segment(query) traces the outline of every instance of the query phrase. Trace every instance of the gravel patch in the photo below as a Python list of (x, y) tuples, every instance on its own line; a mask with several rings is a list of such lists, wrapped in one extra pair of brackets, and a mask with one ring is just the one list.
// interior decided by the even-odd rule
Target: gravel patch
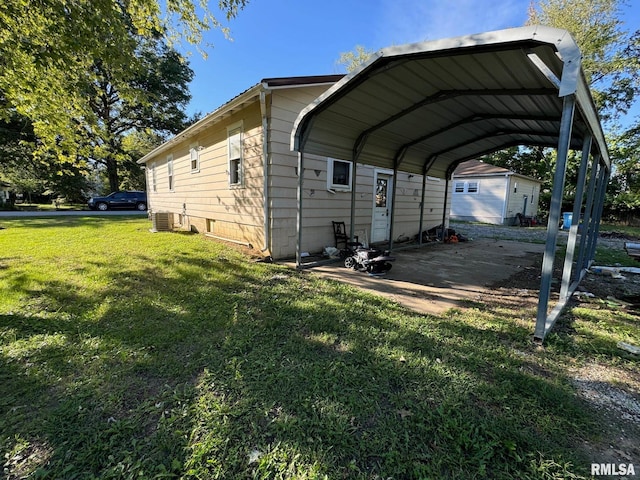
[[(529, 227), (509, 226), (482, 224), (456, 222), (452, 222), (450, 227), (468, 237), (472, 239), (477, 238), (489, 238), (518, 241), (523, 242), (542, 243), (546, 242), (547, 231), (545, 227)], [(598, 245), (606, 246), (610, 248), (619, 249), (624, 249), (624, 243), (630, 240), (625, 238), (612, 237), (600, 235), (598, 239)], [(558, 233), (558, 245), (566, 245), (569, 235), (568, 231), (560, 230)], [(580, 236), (577, 237), (579, 242)]]

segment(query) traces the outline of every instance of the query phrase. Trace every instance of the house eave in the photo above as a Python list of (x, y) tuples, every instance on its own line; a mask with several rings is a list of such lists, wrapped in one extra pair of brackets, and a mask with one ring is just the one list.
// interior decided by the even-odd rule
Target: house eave
[(264, 88), (262, 82), (248, 89), (195, 123), (176, 135), (147, 154), (137, 161), (138, 164), (143, 164), (167, 151), (178, 143), (193, 137), (206, 128), (227, 118), (247, 105), (259, 101), (260, 93)]

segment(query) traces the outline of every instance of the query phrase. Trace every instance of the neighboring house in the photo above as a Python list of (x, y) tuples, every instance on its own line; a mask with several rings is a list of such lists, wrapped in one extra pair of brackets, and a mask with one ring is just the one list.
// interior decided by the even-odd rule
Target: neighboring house
[[(293, 124), (301, 110), (340, 79), (342, 75), (264, 79), (137, 161), (146, 166), (148, 206), (152, 219), (161, 218), (168, 223), (167, 228), (192, 230), (211, 236), (249, 245), (276, 259), (295, 256), (297, 238), (296, 225), (298, 176), (297, 153), (290, 150), (290, 138)], [(393, 170), (358, 164), (354, 183), (352, 162), (347, 159), (335, 159), (310, 155), (305, 157), (303, 249), (309, 252), (321, 252), (325, 246), (334, 246), (333, 221), (344, 221), (349, 229), (352, 188), (356, 188), (355, 232), (361, 241), (372, 243), (388, 240)], [(422, 176), (399, 172), (396, 181), (394, 239), (410, 238), (418, 233), (422, 184)], [(443, 223), (445, 180), (426, 177), (424, 229)]]
[(12, 188), (10, 184), (3, 181), (0, 181), (0, 205), (6, 204), (9, 203), (10, 197), (10, 192)]
[(451, 219), (467, 221), (476, 221), (494, 224), (513, 225), (517, 220), (517, 214), (530, 217), (537, 215), (541, 182), (533, 178), (517, 174), (507, 169), (488, 164), (477, 160), (470, 160), (459, 165), (452, 176), (452, 184), (453, 188), (450, 215)]

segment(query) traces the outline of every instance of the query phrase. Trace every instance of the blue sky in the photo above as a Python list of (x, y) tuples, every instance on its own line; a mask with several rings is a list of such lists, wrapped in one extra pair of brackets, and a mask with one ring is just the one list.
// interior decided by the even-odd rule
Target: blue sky
[[(340, 53), (354, 50), (356, 45), (361, 45), (370, 51), (390, 46), (521, 26), (525, 23), (530, 0), (251, 0), (237, 18), (225, 24), (231, 29), (232, 40), (227, 40), (220, 31), (208, 32), (205, 40), (214, 46), (207, 49), (208, 56), (205, 60), (194, 50), (189, 59), (196, 76), (190, 86), (193, 99), (187, 109), (188, 113), (209, 113), (241, 92), (257, 83), (263, 78), (344, 73), (344, 67), (337, 64)], [(635, 0), (625, 10), (626, 29), (631, 30), (640, 29), (640, 5)]]

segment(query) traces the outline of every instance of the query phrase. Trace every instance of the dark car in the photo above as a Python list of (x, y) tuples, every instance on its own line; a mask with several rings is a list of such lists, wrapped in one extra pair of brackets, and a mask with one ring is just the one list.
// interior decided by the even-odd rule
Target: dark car
[(103, 197), (93, 197), (88, 202), (88, 206), (93, 210), (98, 210), (105, 211), (109, 209), (135, 209), (141, 211), (147, 210), (147, 200), (146, 193), (141, 191), (123, 191), (121, 192), (115, 192)]

